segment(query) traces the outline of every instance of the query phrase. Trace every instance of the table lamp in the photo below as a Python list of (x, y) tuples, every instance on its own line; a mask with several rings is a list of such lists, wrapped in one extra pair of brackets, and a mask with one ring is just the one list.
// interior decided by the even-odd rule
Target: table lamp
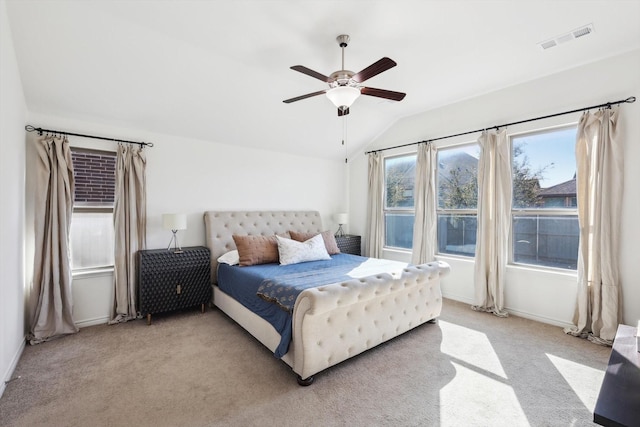
[(163, 228), (173, 231), (173, 235), (168, 246), (167, 250), (171, 250), (172, 243), (174, 244), (173, 251), (175, 254), (183, 252), (178, 242), (177, 231), (180, 230), (187, 230), (187, 221), (186, 214), (163, 214)]
[(334, 215), (335, 222), (336, 221), (339, 225), (339, 227), (336, 233), (335, 232), (335, 237), (341, 237), (345, 236), (345, 234), (342, 227), (343, 225), (348, 223), (348, 213), (338, 213)]

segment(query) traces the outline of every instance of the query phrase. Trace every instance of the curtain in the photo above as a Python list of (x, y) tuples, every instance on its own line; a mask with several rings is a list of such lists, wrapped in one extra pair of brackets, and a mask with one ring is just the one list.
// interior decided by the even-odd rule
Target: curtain
[(621, 316), (618, 266), (620, 227), (620, 207), (622, 203), (623, 179), (623, 149), (616, 137), (616, 131), (619, 109), (605, 109), (595, 113), (587, 112), (582, 116), (578, 126), (576, 146), (577, 179), (577, 204), (580, 235), (578, 259), (578, 296), (573, 326), (564, 330), (569, 334), (585, 337), (598, 344), (612, 345)]
[(368, 200), (367, 223), (368, 236), (367, 245), (367, 256), (377, 258), (381, 258), (384, 241), (383, 235), (384, 231), (383, 203), (384, 191), (384, 168), (382, 156), (377, 152), (369, 153), (368, 162)]
[(508, 254), (512, 192), (510, 150), (505, 131), (490, 130), (483, 132), (478, 140), (481, 149), (478, 165), (478, 203), (476, 248), (474, 276), (475, 300), (476, 304), (472, 306), (473, 310), (490, 312), (501, 317), (505, 317), (509, 314), (504, 310), (504, 286)]
[(35, 220), (35, 248), (33, 292), (35, 302), (32, 306), (33, 317), (28, 336), (30, 344), (37, 344), (59, 336), (78, 332), (72, 316), (71, 270), (70, 257), (69, 234), (73, 207), (74, 183), (73, 166), (67, 137), (47, 136), (36, 141), (38, 161), (36, 169)]
[(124, 322), (138, 317), (136, 306), (137, 291), (136, 284), (136, 255), (138, 250), (144, 249), (146, 242), (146, 183), (145, 174), (146, 160), (142, 148), (125, 144), (119, 144), (117, 153), (116, 166), (116, 181), (114, 211), (115, 244), (114, 271), (114, 286), (115, 292), (113, 317), (109, 324)]
[(412, 264), (420, 264), (433, 261), (435, 258), (436, 231), (437, 227), (435, 171), (437, 165), (436, 160), (437, 149), (430, 143), (423, 143), (418, 145), (416, 167), (415, 194), (414, 200), (415, 204), (415, 215), (413, 237), (412, 260)]

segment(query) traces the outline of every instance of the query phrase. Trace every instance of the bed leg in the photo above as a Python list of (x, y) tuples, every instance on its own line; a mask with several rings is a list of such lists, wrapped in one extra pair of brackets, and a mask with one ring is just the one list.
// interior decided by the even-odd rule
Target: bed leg
[(437, 318), (434, 318), (429, 320), (426, 322), (432, 324), (437, 324)]
[(309, 386), (313, 383), (314, 379), (314, 378), (315, 377), (311, 376), (306, 379), (302, 379), (300, 375), (296, 375), (296, 377), (297, 381), (300, 386)]

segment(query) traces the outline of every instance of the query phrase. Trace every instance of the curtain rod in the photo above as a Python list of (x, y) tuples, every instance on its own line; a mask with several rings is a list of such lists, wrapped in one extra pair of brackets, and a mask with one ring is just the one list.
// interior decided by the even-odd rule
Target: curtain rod
[(26, 131), (31, 132), (37, 131), (41, 135), (44, 133), (49, 133), (63, 135), (76, 136), (104, 140), (124, 143), (135, 144), (139, 145), (140, 147), (147, 146), (152, 147), (155, 145), (152, 143), (131, 141), (105, 137), (90, 135), (76, 133), (70, 132), (47, 129), (40, 128), (36, 128), (31, 125), (26, 125), (25, 128)]
[(533, 118), (490, 127), (454, 134), (406, 144), (389, 147), (368, 151), (363, 154), (366, 154), (415, 145), (422, 143), (427, 143), (439, 140), (481, 132), (490, 129), (498, 129), (502, 127), (506, 127), (529, 122), (545, 119), (592, 109), (605, 107), (607, 108), (611, 108), (611, 106), (626, 103), (633, 103), (637, 100), (635, 96), (632, 96), (625, 99), (582, 108), (562, 112)]

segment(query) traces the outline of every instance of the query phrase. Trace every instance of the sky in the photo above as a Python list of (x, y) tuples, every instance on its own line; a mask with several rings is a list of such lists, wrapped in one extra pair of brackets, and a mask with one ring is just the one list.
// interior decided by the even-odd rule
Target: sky
[(540, 133), (516, 136), (513, 137), (514, 144), (525, 144), (524, 151), (529, 160), (529, 164), (534, 171), (544, 166), (548, 166), (544, 173), (543, 178), (540, 182), (541, 188), (547, 188), (567, 181), (573, 178), (576, 170), (575, 157), (576, 126), (567, 128), (557, 129)]
[[(528, 158), (531, 170), (536, 171), (547, 166), (540, 184), (543, 189), (571, 180), (576, 172), (575, 157), (576, 125), (562, 128), (557, 128), (540, 132), (512, 136), (514, 144), (524, 144), (524, 153)], [(480, 150), (476, 142), (459, 146), (448, 152), (452, 153), (462, 151), (478, 159)]]

